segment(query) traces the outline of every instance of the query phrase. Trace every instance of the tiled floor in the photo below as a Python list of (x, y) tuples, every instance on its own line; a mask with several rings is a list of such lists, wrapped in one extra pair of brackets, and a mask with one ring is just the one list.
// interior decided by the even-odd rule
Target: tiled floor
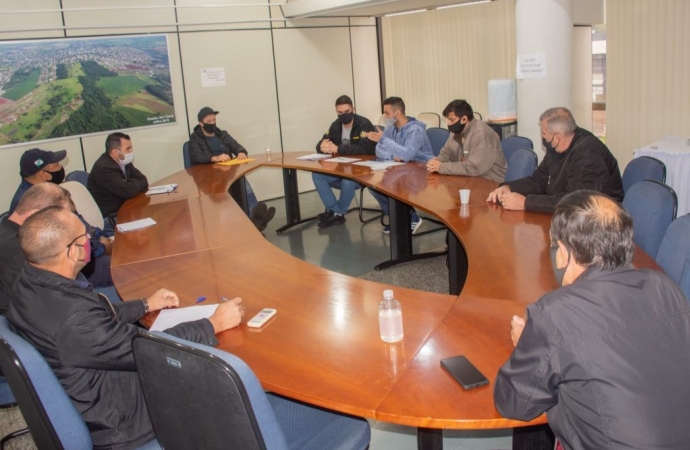
[[(389, 236), (382, 234), (382, 227), (378, 221), (364, 225), (359, 222), (356, 210), (346, 215), (346, 224), (319, 230), (316, 220), (292, 228), (279, 235), (274, 231), (286, 223), (284, 200), (280, 199), (268, 201), (267, 205), (276, 207), (276, 216), (264, 233), (273, 244), (296, 257), (336, 272), (357, 276), (372, 270), (375, 265), (390, 258)], [(444, 450), (469, 450), (509, 449), (512, 444), (512, 429), (468, 431), (450, 430), (444, 431)], [(370, 421), (372, 428), (372, 436), (370, 450), (417, 450), (416, 429), (382, 422)], [(437, 249), (445, 244), (445, 232), (438, 232), (413, 238), (413, 246), (415, 253)], [(313, 191), (300, 195), (301, 212), (303, 219), (324, 211), (318, 195)], [(367, 192), (364, 205), (373, 207), (377, 206), (375, 201)], [(428, 229), (436, 225), (426, 222), (419, 231)]]

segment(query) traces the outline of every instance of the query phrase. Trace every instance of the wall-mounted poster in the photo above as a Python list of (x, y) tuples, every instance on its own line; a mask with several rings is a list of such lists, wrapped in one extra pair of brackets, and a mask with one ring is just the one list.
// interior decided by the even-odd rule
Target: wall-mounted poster
[(0, 146), (146, 126), (175, 122), (175, 117), (167, 39), (165, 35), (140, 36), (0, 42)]

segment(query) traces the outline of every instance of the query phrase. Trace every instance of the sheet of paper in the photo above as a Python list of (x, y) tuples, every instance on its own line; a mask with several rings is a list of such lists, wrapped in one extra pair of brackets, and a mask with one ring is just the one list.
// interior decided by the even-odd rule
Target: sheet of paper
[(359, 158), (339, 157), (335, 157), (337, 158), (332, 158), (328, 160), (328, 162), (345, 163), (352, 163), (360, 160)]
[(390, 161), (359, 161), (352, 164), (357, 165), (364, 166), (372, 168), (372, 170), (382, 170), (391, 167), (406, 164), (402, 162)]
[(215, 164), (223, 166), (229, 166), (242, 164), (251, 162), (256, 160), (253, 158), (248, 158), (241, 160), (240, 160), (236, 158), (228, 161), (215, 163)]
[(146, 193), (147, 196), (154, 195), (169, 193), (173, 191), (177, 188), (178, 184), (166, 184), (168, 185), (163, 185), (151, 187), (149, 189)]
[(302, 160), (304, 161), (324, 159), (331, 158), (331, 154), (325, 154), (315, 153), (313, 154), (306, 155), (298, 157), (297, 156), (297, 160)]
[(125, 223), (117, 224), (117, 229), (122, 233), (149, 227), (154, 225), (157, 223), (153, 219), (149, 218), (144, 218), (146, 219), (142, 219), (130, 222)]
[(157, 318), (151, 326), (150, 331), (162, 331), (175, 326), (181, 323), (188, 322), (210, 317), (215, 311), (219, 304), (214, 304), (212, 305), (208, 305), (194, 306), (182, 308), (166, 309), (161, 310)]

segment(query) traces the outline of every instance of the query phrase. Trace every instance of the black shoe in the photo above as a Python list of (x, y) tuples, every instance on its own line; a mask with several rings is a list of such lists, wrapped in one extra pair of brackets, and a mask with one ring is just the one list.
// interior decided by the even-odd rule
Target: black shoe
[(268, 213), (268, 208), (264, 202), (259, 202), (254, 208), (251, 213), (250, 219), (255, 226), (260, 231), (264, 230), (261, 228)]
[(327, 228), (334, 225), (340, 225), (345, 223), (346, 221), (345, 217), (342, 215), (338, 215), (334, 214), (333, 216), (319, 223), (318, 226), (320, 228)]
[(269, 207), (271, 208), (268, 208), (263, 220), (259, 227), (259, 230), (262, 231), (266, 228), (267, 224), (273, 219), (276, 211), (274, 207)]
[(333, 217), (334, 213), (332, 210), (327, 210), (327, 211), (323, 213), (317, 214), (316, 218), (317, 218), (319, 222), (324, 222), (324, 221)]

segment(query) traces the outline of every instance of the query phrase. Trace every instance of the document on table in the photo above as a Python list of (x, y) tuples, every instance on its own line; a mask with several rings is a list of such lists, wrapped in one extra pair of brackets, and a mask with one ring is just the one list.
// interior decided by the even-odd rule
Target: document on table
[(150, 328), (150, 331), (162, 331), (175, 326), (181, 323), (188, 322), (210, 317), (216, 310), (219, 304), (212, 304), (214, 305), (193, 306), (182, 308), (165, 309), (161, 310), (157, 318)]
[(168, 193), (173, 192), (178, 186), (178, 184), (166, 184), (168, 185), (163, 185), (151, 187), (148, 190), (145, 195), (148, 196)]
[(360, 160), (359, 158), (339, 157), (334, 157), (336, 158), (329, 159), (328, 162), (343, 163), (352, 163)]
[(144, 218), (146, 219), (142, 219), (130, 222), (125, 223), (117, 224), (117, 230), (123, 233), (125, 232), (132, 231), (149, 227), (154, 225), (157, 223), (153, 219), (149, 218)]
[(215, 163), (216, 165), (227, 166), (237, 165), (251, 162), (256, 160), (253, 158), (248, 158), (241, 160), (236, 158), (231, 160), (223, 162), (219, 162)]
[(359, 161), (352, 164), (369, 167), (374, 171), (383, 170), (391, 167), (406, 164), (402, 162), (390, 161)]
[(308, 161), (318, 160), (323, 159), (331, 158), (331, 154), (325, 154), (315, 153), (313, 154), (306, 155), (298, 157), (297, 156), (297, 160)]

